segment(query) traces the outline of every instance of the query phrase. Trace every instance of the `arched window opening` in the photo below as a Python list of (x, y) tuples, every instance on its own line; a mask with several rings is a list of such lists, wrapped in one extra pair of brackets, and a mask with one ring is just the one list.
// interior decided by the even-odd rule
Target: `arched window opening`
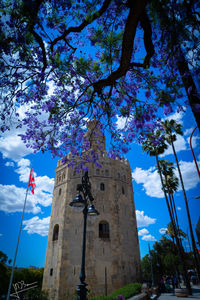
[(105, 175), (108, 176), (109, 176), (109, 170), (107, 168), (105, 171)]
[(99, 238), (102, 238), (109, 239), (109, 223), (105, 221), (101, 221), (99, 224)]
[(100, 173), (100, 169), (96, 169), (96, 175), (99, 175)]
[(53, 268), (51, 268), (50, 271), (50, 276), (54, 275), (53, 274)]
[(53, 241), (54, 241), (58, 240), (59, 230), (59, 226), (57, 223), (54, 227), (53, 234)]
[(123, 185), (122, 188), (122, 194), (125, 194), (125, 191)]
[(100, 190), (103, 191), (105, 190), (105, 186), (104, 183), (101, 183), (100, 186)]
[(61, 187), (59, 190), (59, 197), (61, 195), (62, 191)]

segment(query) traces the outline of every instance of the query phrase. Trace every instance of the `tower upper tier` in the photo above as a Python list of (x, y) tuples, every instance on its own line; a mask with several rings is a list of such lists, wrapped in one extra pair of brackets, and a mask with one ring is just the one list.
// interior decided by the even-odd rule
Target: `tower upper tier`
[(85, 137), (90, 143), (90, 147), (91, 149), (96, 150), (105, 151), (105, 137), (101, 129), (101, 125), (100, 124), (96, 119), (92, 119), (88, 124), (88, 130), (86, 134), (85, 133)]

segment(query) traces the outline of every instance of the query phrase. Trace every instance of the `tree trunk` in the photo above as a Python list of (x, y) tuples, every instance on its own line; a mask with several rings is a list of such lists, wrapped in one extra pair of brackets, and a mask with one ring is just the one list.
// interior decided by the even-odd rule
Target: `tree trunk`
[[(196, 105), (199, 104), (200, 106), (200, 100), (198, 96), (197, 89), (189, 68), (188, 63), (182, 51), (180, 46), (180, 42), (178, 40), (179, 37), (175, 27), (174, 28), (173, 32), (169, 30), (167, 26), (166, 25), (162, 26), (161, 24), (161, 29), (163, 26), (163, 30), (167, 30), (170, 37), (169, 38), (168, 47), (171, 48), (170, 41), (174, 41), (174, 46), (178, 46), (178, 50), (177, 50), (175, 55), (174, 55), (177, 61), (176, 63), (178, 68), (179, 73), (180, 73), (185, 90), (187, 94), (188, 99), (199, 130), (200, 132), (200, 111), (199, 106), (197, 109)], [(157, 9), (157, 14), (160, 19), (160, 20), (164, 19), (168, 21), (166, 22), (169, 24), (173, 21), (168, 16), (165, 9), (163, 8), (162, 4), (159, 5), (159, 1), (157, 1), (159, 7)], [(174, 53), (174, 49), (171, 49), (173, 53)], [(162, 23), (161, 21), (159, 22)]]
[(175, 205), (175, 203), (174, 198), (172, 193), (171, 197), (173, 209), (175, 217), (176, 223), (176, 225), (179, 233), (179, 225), (178, 220), (177, 213)]
[(199, 256), (196, 246), (196, 245), (193, 232), (191, 220), (188, 204), (188, 202), (184, 186), (182, 175), (179, 164), (175, 149), (173, 141), (171, 143), (172, 147), (176, 162), (179, 175), (182, 189), (184, 197), (187, 214), (189, 225), (190, 232), (192, 244), (194, 258), (195, 262), (195, 266), (197, 271), (198, 280), (200, 283), (200, 272), (199, 259), (198, 255)]
[(174, 232), (175, 237), (178, 250), (180, 261), (182, 263), (183, 271), (183, 275), (185, 284), (188, 290), (190, 295), (192, 295), (192, 291), (186, 268), (184, 256), (181, 248), (179, 239), (178, 238), (176, 227), (173, 221), (173, 217), (171, 212), (169, 203), (166, 192), (164, 188), (164, 185), (162, 176), (159, 162), (158, 157), (158, 155), (156, 155), (156, 159), (158, 168), (159, 176), (160, 174), (161, 183), (166, 201), (166, 202), (168, 209)]
[[(179, 49), (179, 56), (177, 59), (177, 66), (183, 82), (187, 95), (189, 102), (191, 108), (197, 124), (200, 133), (200, 101), (195, 83), (191, 75), (191, 73), (189, 69), (188, 64), (183, 54), (181, 49)], [(199, 104), (199, 108), (197, 110), (197, 104)]]

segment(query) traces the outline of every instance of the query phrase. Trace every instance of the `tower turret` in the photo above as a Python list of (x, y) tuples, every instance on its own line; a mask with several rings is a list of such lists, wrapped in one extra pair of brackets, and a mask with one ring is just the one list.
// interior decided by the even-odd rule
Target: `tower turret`
[(85, 133), (85, 137), (90, 143), (90, 148), (94, 150), (106, 151), (105, 150), (105, 137), (102, 131), (101, 130), (101, 125), (95, 118), (89, 122), (87, 128), (88, 126), (88, 130), (86, 134)]

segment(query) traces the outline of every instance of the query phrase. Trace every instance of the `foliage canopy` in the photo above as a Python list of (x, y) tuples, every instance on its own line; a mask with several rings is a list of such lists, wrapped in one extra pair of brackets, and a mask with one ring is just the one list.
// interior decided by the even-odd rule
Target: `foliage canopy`
[[(111, 149), (119, 156), (121, 152), (126, 153), (134, 140), (141, 142), (149, 133), (156, 129), (161, 130), (159, 115), (168, 114), (175, 108), (181, 111), (186, 104), (182, 89), (183, 85), (179, 73), (177, 56), (178, 50), (187, 53), (191, 50), (196, 55), (193, 61), (189, 61), (195, 73), (198, 63), (198, 48), (194, 49), (199, 36), (198, 12), (199, 6), (198, 1), (153, 1), (137, 0), (133, 1), (107, 0), (84, 0), (80, 1), (64, 0), (60, 1), (50, 0), (20, 0), (16, 1), (2, 0), (0, 9), (1, 23), (0, 63), (1, 79), (0, 83), (1, 91), (1, 131), (5, 132), (14, 126), (18, 128), (25, 143), (36, 151), (49, 149), (54, 155), (65, 156), (70, 150), (73, 156), (79, 155), (90, 147), (84, 139), (85, 130), (89, 120), (93, 118), (99, 120), (104, 130), (108, 130), (113, 141)], [(172, 35), (172, 30), (168, 23), (169, 18), (172, 22), (177, 34), (176, 39)], [(123, 120), (125, 125), (119, 128), (115, 125), (118, 120)], [(96, 161), (96, 156), (92, 155), (88, 160)], [(194, 108), (198, 110), (196, 102)], [(185, 42), (186, 46), (182, 47)]]

